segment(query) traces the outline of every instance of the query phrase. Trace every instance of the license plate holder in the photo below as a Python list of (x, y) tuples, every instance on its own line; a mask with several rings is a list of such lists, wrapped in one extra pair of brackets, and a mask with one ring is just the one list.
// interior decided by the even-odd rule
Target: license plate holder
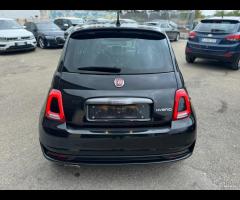
[(96, 104), (89, 104), (87, 107), (87, 120), (90, 121), (149, 121), (150, 119), (150, 105), (148, 104), (141, 104), (121, 105), (116, 105)]
[(18, 46), (22, 46), (26, 45), (26, 42), (16, 42), (15, 45)]
[(216, 39), (210, 38), (202, 38), (202, 42), (209, 43), (216, 43), (218, 41)]

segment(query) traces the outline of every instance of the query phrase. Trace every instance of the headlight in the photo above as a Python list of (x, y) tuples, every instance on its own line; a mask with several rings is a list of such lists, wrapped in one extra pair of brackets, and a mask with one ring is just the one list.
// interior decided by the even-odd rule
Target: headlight
[(33, 35), (31, 36), (30, 37), (31, 40), (35, 39), (35, 36)]
[(4, 42), (8, 41), (6, 37), (0, 37), (0, 42)]

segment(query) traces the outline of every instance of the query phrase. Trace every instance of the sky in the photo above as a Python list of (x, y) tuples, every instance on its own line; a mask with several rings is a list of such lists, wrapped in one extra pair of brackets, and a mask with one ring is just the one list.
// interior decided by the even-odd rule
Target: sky
[(210, 15), (214, 14), (216, 10), (202, 10), (202, 14), (205, 15)]
[(0, 10), (0, 17), (5, 18), (19, 18), (17, 17), (23, 18), (27, 18), (34, 17), (36, 15), (40, 15), (40, 11), (38, 10)]

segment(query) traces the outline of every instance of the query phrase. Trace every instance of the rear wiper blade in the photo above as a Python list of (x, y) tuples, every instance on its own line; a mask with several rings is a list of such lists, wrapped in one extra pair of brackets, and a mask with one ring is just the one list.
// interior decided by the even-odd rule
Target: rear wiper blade
[(219, 29), (211, 29), (211, 32), (225, 32), (225, 30)]
[(86, 71), (90, 71), (105, 72), (119, 73), (121, 72), (121, 68), (114, 67), (110, 67), (94, 66), (90, 66), (86, 67), (79, 67), (78, 70)]

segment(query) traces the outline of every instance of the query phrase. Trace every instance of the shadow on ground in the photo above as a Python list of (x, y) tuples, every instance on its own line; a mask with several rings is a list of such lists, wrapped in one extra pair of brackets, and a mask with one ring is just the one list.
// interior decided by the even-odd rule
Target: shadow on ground
[(206, 70), (217, 71), (230, 71), (228, 72), (235, 71), (231, 69), (230, 63), (217, 61), (215, 60), (200, 59), (196, 59), (196, 61), (192, 64), (187, 63), (187, 67), (188, 66), (194, 69), (195, 68)]

